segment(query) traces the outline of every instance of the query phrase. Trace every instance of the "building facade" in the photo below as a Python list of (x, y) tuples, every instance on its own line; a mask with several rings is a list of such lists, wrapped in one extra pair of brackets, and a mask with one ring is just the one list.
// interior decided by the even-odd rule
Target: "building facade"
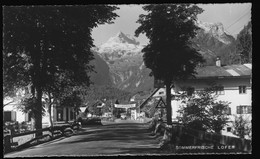
[[(18, 107), (21, 103), (21, 99), (26, 98), (26, 95), (30, 96), (30, 86), (27, 86), (29, 87), (25, 87), (23, 90), (19, 90), (16, 94), (16, 97), (12, 98), (8, 97), (4, 98), (3, 105), (4, 103), (3, 121), (6, 122), (20, 122), (18, 123), (25, 122), (33, 122), (31, 117), (29, 113), (25, 113), (20, 109), (18, 109)], [(53, 123), (58, 122), (72, 121), (76, 118), (76, 114), (73, 108), (71, 107), (59, 107), (55, 104), (53, 104), (51, 108), (51, 118), (53, 122)], [(50, 121), (49, 112), (47, 107), (48, 106), (44, 107), (45, 115), (43, 115), (42, 120), (43, 127), (49, 126), (50, 125)], [(47, 95), (43, 95), (44, 98), (47, 98)]]
[[(190, 79), (185, 80), (175, 81), (174, 86), (171, 90), (171, 94), (176, 95), (180, 94), (181, 92), (186, 91), (190, 95), (197, 91), (200, 91), (213, 86), (217, 87), (219, 89), (213, 93), (217, 95), (217, 101), (225, 101), (230, 102), (228, 114), (230, 123), (222, 131), (232, 131), (232, 125), (231, 123), (235, 120), (235, 116), (243, 116), (243, 118), (251, 122), (252, 118), (252, 97), (251, 86), (252, 82), (251, 78), (252, 74), (252, 64), (237, 65), (221, 66), (217, 63), (219, 65), (213, 66), (207, 66), (199, 68), (197, 70), (196, 78)], [(177, 121), (178, 111), (182, 103), (182, 101), (172, 99), (171, 106), (172, 104), (172, 117), (173, 121)], [(166, 96), (165, 88), (161, 88), (152, 96), (155, 98), (162, 97)]]

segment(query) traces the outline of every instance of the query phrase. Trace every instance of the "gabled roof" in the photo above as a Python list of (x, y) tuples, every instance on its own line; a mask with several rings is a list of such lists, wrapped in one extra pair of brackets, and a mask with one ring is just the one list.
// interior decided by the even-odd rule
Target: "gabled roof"
[(200, 67), (196, 69), (197, 73), (195, 76), (197, 77), (195, 78), (206, 78), (223, 77), (250, 77), (252, 73), (251, 64), (246, 64), (242, 65), (229, 65), (220, 67), (218, 66), (210, 66)]
[(154, 90), (143, 103), (141, 103), (139, 107), (142, 108), (147, 102), (151, 97), (152, 99), (152, 96), (161, 88), (158, 88), (154, 89)]

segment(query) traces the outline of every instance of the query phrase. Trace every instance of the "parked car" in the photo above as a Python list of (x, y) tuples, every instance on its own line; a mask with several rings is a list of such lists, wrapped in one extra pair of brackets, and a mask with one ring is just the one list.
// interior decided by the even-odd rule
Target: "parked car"
[(81, 125), (100, 125), (101, 123), (101, 119), (96, 117), (92, 118), (82, 118), (80, 119), (81, 123), (80, 121)]

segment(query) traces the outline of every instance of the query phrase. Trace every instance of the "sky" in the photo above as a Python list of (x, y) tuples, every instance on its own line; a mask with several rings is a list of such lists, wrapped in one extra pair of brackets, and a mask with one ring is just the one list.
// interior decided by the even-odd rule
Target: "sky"
[[(252, 3), (224, 3), (220, 4), (196, 4), (205, 11), (197, 16), (199, 21), (206, 22), (215, 23), (220, 22), (223, 24), (225, 32), (235, 37), (251, 19), (251, 11)], [(113, 24), (106, 24), (100, 25), (92, 30), (92, 35), (93, 39), (96, 46), (100, 46), (101, 44), (106, 42), (109, 38), (116, 35), (120, 31), (126, 34), (130, 34), (130, 35), (134, 36), (135, 30), (141, 25), (135, 22), (138, 20), (140, 14), (147, 14), (142, 8), (143, 5), (131, 4), (129, 5), (118, 5), (119, 9), (115, 11), (120, 17), (118, 17), (115, 19)], [(148, 40), (145, 35), (141, 34), (136, 39), (142, 44), (147, 44)]]

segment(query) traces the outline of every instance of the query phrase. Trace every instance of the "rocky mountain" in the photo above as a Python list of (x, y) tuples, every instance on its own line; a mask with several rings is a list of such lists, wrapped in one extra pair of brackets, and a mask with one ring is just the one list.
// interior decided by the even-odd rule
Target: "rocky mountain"
[(222, 23), (209, 23), (205, 22), (197, 21), (197, 26), (201, 28), (201, 29), (197, 31), (197, 36), (192, 40), (193, 42), (193, 46), (199, 50), (206, 60), (206, 65), (214, 65), (216, 57), (219, 56), (221, 59), (223, 64), (230, 64), (230, 62), (228, 58), (230, 58), (231, 54), (233, 54), (235, 50), (235, 38), (224, 31), (224, 28)]
[(144, 67), (142, 55), (143, 55), (141, 51), (143, 47), (134, 38), (129, 35), (125, 34), (120, 31), (115, 36), (110, 38), (107, 42), (103, 44), (99, 47), (97, 49), (98, 54), (102, 57), (107, 64), (110, 69), (110, 77), (111, 75), (113, 85), (117, 88), (133, 92), (145, 89), (152, 89), (153, 83), (153, 78), (148, 76), (150, 71), (145, 67)]
[[(107, 42), (96, 48), (97, 58), (98, 60), (103, 59), (102, 65), (98, 70), (102, 72), (102, 76), (98, 73), (95, 78), (101, 79), (117, 88), (130, 92), (149, 91), (153, 89), (153, 77), (149, 77), (150, 70), (144, 66), (143, 59), (141, 50), (145, 46), (141, 46), (139, 42), (135, 38), (120, 31), (115, 36), (110, 38)], [(215, 65), (215, 58), (219, 56), (224, 59), (228, 59), (230, 53), (231, 55), (235, 39), (224, 31), (223, 25), (220, 23), (207, 23), (198, 21), (197, 24), (201, 29), (198, 32), (197, 36), (193, 40), (193, 46), (198, 49), (205, 58), (207, 62), (206, 65)], [(109, 80), (104, 80), (106, 78)]]
[(110, 74), (110, 69), (106, 62), (100, 57), (96, 51), (92, 50), (92, 51), (94, 55), (94, 59), (89, 64), (94, 66), (94, 71), (91, 73), (90, 78), (91, 81), (94, 82), (95, 85), (112, 85), (112, 80)]

